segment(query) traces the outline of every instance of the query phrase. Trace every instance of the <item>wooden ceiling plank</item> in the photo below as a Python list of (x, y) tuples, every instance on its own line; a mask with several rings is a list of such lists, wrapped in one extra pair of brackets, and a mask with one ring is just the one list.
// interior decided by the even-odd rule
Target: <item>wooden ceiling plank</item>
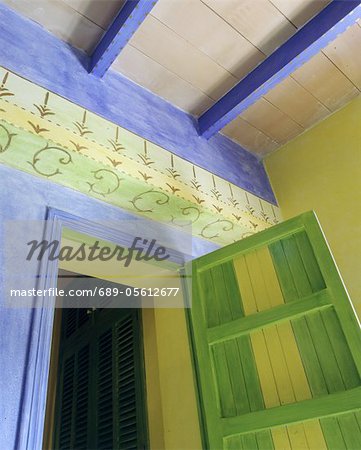
[(2, 0), (3, 3), (42, 26), (57, 37), (75, 47), (83, 50), (88, 53), (91, 53), (104, 32), (103, 29), (76, 11), (61, 0), (53, 0), (49, 2), (44, 2), (44, 0), (32, 0), (31, 2), (22, 0)]
[(103, 29), (106, 30), (110, 24), (114, 19), (121, 8), (124, 4), (126, 0), (114, 0), (110, 1), (98, 0), (61, 0), (72, 8), (96, 24)]
[(129, 43), (121, 53), (111, 68), (120, 72), (128, 78), (168, 101), (172, 104), (195, 115), (199, 115), (206, 109), (213, 104), (212, 100), (194, 87), (147, 56), (143, 54)]
[(264, 59), (265, 55), (261, 52), (232, 27), (205, 4), (200, 0), (160, 0), (154, 8), (151, 14), (180, 36), (203, 52), (235, 76), (236, 78), (241, 79), (255, 67), (258, 63)]
[(268, 153), (278, 148), (279, 144), (267, 136), (261, 131), (240, 117), (237, 117), (220, 132), (238, 143), (244, 148), (256, 154), (260, 157), (262, 157)]
[(283, 14), (298, 28), (302, 27), (308, 21), (322, 10), (332, 0), (270, 0), (273, 5)]
[(335, 111), (349, 101), (356, 97), (359, 93), (358, 89), (343, 74), (323, 53), (319, 53), (292, 74), (292, 77), (306, 89), (310, 92), (331, 111)]
[(281, 144), (285, 143), (304, 131), (304, 129), (287, 115), (263, 98), (261, 98), (241, 114), (240, 117), (244, 119), (258, 129), (275, 141)]
[(264, 53), (268, 55), (272, 53), (276, 48), (284, 42), (295, 32), (295, 28), (275, 6), (269, 0), (203, 0), (208, 6), (214, 10), (254, 45)]
[(211, 98), (216, 100), (226, 92), (237, 82), (236, 78), (206, 55), (179, 36), (157, 19), (149, 15), (142, 26), (133, 37), (130, 42), (136, 48), (163, 66), (200, 90)]
[(361, 89), (361, 28), (356, 24), (347, 30), (334, 41), (324, 49), (324, 52), (329, 59), (341, 70), (358, 89)]
[(288, 77), (267, 93), (264, 97), (275, 106), (290, 117), (304, 128), (307, 128), (324, 118), (331, 112), (309, 92), (292, 78)]

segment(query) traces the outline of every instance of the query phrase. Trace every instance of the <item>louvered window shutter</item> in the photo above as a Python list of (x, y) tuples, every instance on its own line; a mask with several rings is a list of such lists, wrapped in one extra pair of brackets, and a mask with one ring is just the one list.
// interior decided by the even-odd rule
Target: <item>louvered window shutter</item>
[(355, 450), (361, 448), (361, 334), (359, 325), (314, 213), (307, 213), (195, 260), (187, 270), (192, 272), (192, 307), (189, 312), (193, 349), (203, 423), (205, 448), (213, 450), (225, 449), (244, 450), (256, 449), (265, 450), (306, 449)]
[(136, 450), (145, 448), (144, 428), (141, 403), (142, 399), (141, 387), (136, 375), (140, 373), (139, 367), (140, 361), (137, 357), (139, 350), (139, 344), (136, 337), (134, 314), (130, 314), (115, 323), (106, 331), (100, 335), (97, 346), (98, 364), (98, 372), (96, 377), (97, 407), (97, 450), (119, 449)]
[(74, 448), (88, 450), (88, 433), (89, 427), (88, 423), (89, 415), (89, 345), (87, 344), (65, 357), (62, 374), (61, 393), (61, 401), (59, 423), (58, 449), (70, 449)]
[(86, 320), (82, 310), (71, 309), (64, 312), (64, 334), (67, 338), (63, 344), (63, 355), (61, 360), (58, 428), (56, 438), (56, 448), (60, 449), (137, 450), (146, 448), (145, 418), (142, 379), (141, 345), (139, 334), (138, 312), (134, 310), (105, 310), (94, 314), (94, 323), (90, 329), (90, 320)]

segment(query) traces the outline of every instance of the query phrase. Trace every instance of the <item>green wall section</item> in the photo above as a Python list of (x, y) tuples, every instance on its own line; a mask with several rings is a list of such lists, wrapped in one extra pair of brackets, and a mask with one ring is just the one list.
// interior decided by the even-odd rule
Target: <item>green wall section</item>
[(361, 234), (361, 130), (360, 122), (361, 112), (361, 97), (358, 97), (345, 107), (277, 151), (265, 160), (265, 165), (284, 218), (290, 218), (302, 212), (313, 209), (317, 214), (358, 315), (361, 317), (361, 280), (360, 276)]

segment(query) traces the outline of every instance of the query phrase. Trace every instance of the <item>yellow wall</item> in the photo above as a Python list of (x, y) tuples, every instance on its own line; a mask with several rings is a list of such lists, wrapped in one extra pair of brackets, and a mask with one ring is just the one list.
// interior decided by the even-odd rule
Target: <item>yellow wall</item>
[[(201, 450), (202, 448), (196, 397), (187, 328), (185, 310), (176, 308), (171, 309), (157, 308), (153, 310), (143, 310), (143, 322), (145, 331), (150, 335), (153, 327), (153, 340), (145, 340), (145, 351), (146, 371), (153, 379), (147, 381), (148, 408), (149, 416), (151, 450)], [(151, 360), (158, 359), (158, 367), (152, 366)], [(155, 386), (156, 376), (159, 384), (157, 393)], [(152, 326), (151, 314), (154, 321)], [(156, 441), (162, 444), (156, 445)], [(148, 381), (153, 385), (148, 385)]]
[(358, 314), (361, 318), (361, 95), (347, 106), (266, 158), (265, 165), (284, 219), (292, 217), (309, 210), (315, 210)]

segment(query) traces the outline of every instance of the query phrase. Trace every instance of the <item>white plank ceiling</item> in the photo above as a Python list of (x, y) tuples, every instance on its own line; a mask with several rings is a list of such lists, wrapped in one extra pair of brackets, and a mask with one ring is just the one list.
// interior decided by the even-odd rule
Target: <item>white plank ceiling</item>
[[(251, 70), (291, 36), (303, 25), (329, 3), (329, 0), (160, 0), (111, 67), (115, 70), (185, 111), (197, 116), (206, 110)], [(279, 147), (329, 115), (361, 93), (361, 23), (351, 27), (323, 50), (240, 115), (221, 132), (261, 157)], [(24, 15), (37, 22), (63, 40), (90, 53), (123, 4), (125, 0), (0, 0)]]

